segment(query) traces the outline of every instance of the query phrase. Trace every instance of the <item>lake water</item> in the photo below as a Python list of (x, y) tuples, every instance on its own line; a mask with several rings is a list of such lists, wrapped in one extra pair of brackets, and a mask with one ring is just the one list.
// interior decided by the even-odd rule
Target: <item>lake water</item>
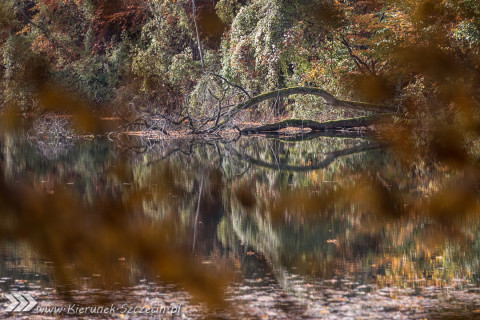
[[(151, 314), (127, 312), (120, 307), (181, 307), (180, 311), (152, 315), (157, 318), (347, 319), (469, 319), (480, 315), (479, 285), (480, 275), (480, 220), (475, 213), (441, 216), (426, 210), (425, 202), (455, 174), (433, 166), (414, 166), (403, 163), (393, 152), (363, 136), (348, 134), (284, 137), (243, 137), (237, 140), (217, 139), (150, 139), (121, 135), (82, 140), (34, 138), (19, 133), (2, 136), (0, 143), (3, 178), (1, 205), (0, 286), (2, 295), (14, 292), (31, 295), (38, 303), (31, 312), (4, 313), (10, 302), (4, 297), (1, 303), (0, 318), (152, 318)], [(67, 309), (72, 306), (117, 306), (116, 312), (106, 315), (90, 311), (87, 315)], [(67, 307), (55, 315), (47, 313), (40, 307)]]

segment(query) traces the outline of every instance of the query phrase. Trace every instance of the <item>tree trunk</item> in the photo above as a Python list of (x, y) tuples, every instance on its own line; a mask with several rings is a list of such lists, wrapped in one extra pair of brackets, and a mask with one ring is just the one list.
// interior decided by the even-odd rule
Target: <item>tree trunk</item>
[(237, 113), (243, 110), (251, 108), (266, 100), (277, 98), (278, 96), (285, 97), (295, 94), (300, 94), (313, 95), (321, 97), (329, 107), (334, 107), (352, 109), (366, 111), (374, 111), (380, 113), (394, 113), (398, 111), (395, 107), (361, 102), (342, 100), (336, 98), (328, 92), (322, 89), (314, 87), (290, 87), (267, 92), (253, 97), (244, 102), (240, 103), (230, 110), (225, 114), (223, 120), (213, 127), (208, 131), (215, 131), (227, 124)]
[(264, 133), (278, 131), (282, 129), (290, 127), (301, 128), (308, 128), (314, 131), (337, 130), (359, 127), (365, 127), (373, 124), (382, 118), (392, 115), (388, 114), (384, 114), (382, 115), (372, 115), (363, 117), (322, 122), (322, 123), (310, 120), (290, 119), (275, 123), (263, 125), (262, 126), (246, 128), (241, 130), (241, 134)]
[(201, 62), (203, 71), (205, 71), (205, 65), (203, 55), (203, 50), (200, 38), (199, 30), (197, 21), (196, 12), (196, 7), (195, 0), (192, 0), (193, 19), (194, 21), (195, 29), (196, 33), (197, 41), (199, 52)]

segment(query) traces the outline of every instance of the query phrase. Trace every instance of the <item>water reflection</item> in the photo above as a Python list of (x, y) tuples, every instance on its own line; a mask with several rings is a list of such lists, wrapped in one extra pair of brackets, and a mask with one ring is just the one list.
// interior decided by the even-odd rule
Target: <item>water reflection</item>
[[(1, 162), (6, 184), (27, 186), (39, 194), (48, 195), (66, 194), (90, 211), (78, 211), (74, 217), (75, 228), (92, 228), (93, 236), (79, 232), (67, 239), (72, 249), (71, 255), (54, 260), (56, 252), (49, 252), (48, 244), (31, 243), (46, 238), (27, 236), (20, 242), (11, 230), (11, 217), (3, 221), (0, 272), (2, 289), (34, 289), (44, 292), (48, 288), (68, 285), (68, 290), (100, 288), (106, 292), (146, 292), (154, 287), (157, 292), (185, 292), (176, 287), (166, 290), (168, 281), (176, 282), (200, 265), (210, 274), (231, 273), (226, 298), (236, 306), (256, 302), (253, 315), (274, 317), (326, 316), (385, 316), (385, 312), (396, 312), (408, 318), (412, 316), (397, 303), (389, 308), (393, 295), (405, 303), (416, 303), (426, 314), (435, 315), (448, 290), (460, 290), (454, 297), (469, 296), (479, 280), (479, 220), (476, 213), (445, 217), (432, 214), (424, 204), (432, 194), (455, 177), (455, 173), (445, 174), (444, 168), (426, 167), (413, 169), (401, 163), (388, 150), (364, 137), (348, 135), (333, 136), (323, 135), (290, 137), (242, 138), (236, 141), (187, 139), (181, 140), (156, 140), (120, 135), (114, 140), (100, 138), (77, 142), (54, 157), (46, 156), (33, 140), (19, 134), (3, 136)], [(192, 264), (193, 268), (174, 272), (164, 261), (172, 259)], [(196, 273), (190, 277), (201, 284), (192, 289), (201, 296), (210, 289)], [(217, 310), (222, 315), (242, 317), (247, 311), (238, 308)], [(104, 239), (94, 253), (82, 251), (90, 240)], [(465, 307), (465, 299), (458, 298), (443, 315)], [(148, 247), (139, 238), (147, 236), (158, 240), (158, 247)], [(195, 317), (204, 310), (200, 306), (191, 308), (189, 316)], [(432, 298), (428, 306), (418, 301), (417, 296)], [(132, 243), (132, 247), (118, 247), (116, 241), (123, 241)], [(149, 278), (148, 288), (142, 287), (142, 278)], [(357, 306), (363, 306), (363, 313), (352, 313)], [(474, 314), (476, 306), (471, 303), (467, 311)], [(58, 273), (58, 263), (69, 273)], [(102, 272), (112, 270), (111, 274), (94, 273), (95, 267)], [(183, 301), (189, 300), (187, 293), (182, 293)], [(158, 278), (157, 270), (162, 270), (162, 277)], [(149, 263), (160, 268), (151, 270)], [(383, 197), (372, 197), (376, 192)]]

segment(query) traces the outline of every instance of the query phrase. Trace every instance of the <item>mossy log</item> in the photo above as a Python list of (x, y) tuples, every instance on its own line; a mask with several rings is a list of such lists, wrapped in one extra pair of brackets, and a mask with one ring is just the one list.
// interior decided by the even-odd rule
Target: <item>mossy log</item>
[(299, 142), (313, 140), (322, 137), (344, 139), (365, 139), (369, 138), (369, 134), (360, 134), (356, 131), (351, 131), (330, 130), (326, 131), (317, 131), (303, 132), (291, 134), (279, 131), (265, 133), (264, 136), (267, 138), (287, 143), (294, 142)]
[(393, 113), (397, 111), (395, 107), (390, 106), (373, 104), (369, 103), (343, 100), (338, 99), (328, 92), (322, 89), (314, 87), (291, 87), (271, 91), (255, 96), (237, 105), (226, 114), (223, 120), (213, 127), (210, 131), (214, 131), (222, 127), (240, 111), (254, 107), (260, 103), (270, 99), (274, 99), (278, 97), (285, 97), (296, 94), (309, 95), (320, 96), (328, 106), (333, 107), (352, 109), (366, 111), (373, 111), (379, 113)]
[(290, 127), (301, 128), (308, 128), (315, 131), (339, 130), (358, 127), (366, 127), (375, 123), (381, 119), (392, 115), (390, 114), (383, 114), (381, 115), (373, 115), (355, 118), (337, 120), (322, 122), (318, 122), (311, 120), (292, 119), (284, 120), (280, 122), (262, 125), (263, 126), (245, 128), (240, 131), (243, 134), (268, 133), (278, 131), (282, 129)]

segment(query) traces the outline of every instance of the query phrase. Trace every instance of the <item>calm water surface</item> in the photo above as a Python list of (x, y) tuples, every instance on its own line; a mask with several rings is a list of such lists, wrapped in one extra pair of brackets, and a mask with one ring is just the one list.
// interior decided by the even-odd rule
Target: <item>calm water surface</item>
[[(73, 301), (83, 305), (112, 303), (144, 306), (149, 305), (182, 306), (181, 314), (166, 315), (166, 318), (205, 318), (295, 319), (299, 318), (326, 319), (420, 319), (475, 318), (480, 309), (479, 289), (480, 221), (476, 215), (450, 217), (447, 221), (423, 211), (422, 203), (450, 177), (437, 168), (406, 169), (391, 151), (383, 149), (365, 137), (347, 135), (288, 138), (276, 137), (249, 137), (234, 141), (186, 139), (182, 140), (142, 139), (123, 135), (82, 141), (35, 139), (19, 134), (1, 137), (3, 178), (12, 186), (25, 186), (49, 197), (61, 193), (71, 194), (88, 207), (97, 208), (99, 199), (108, 198), (120, 203), (136, 192), (143, 196), (130, 207), (128, 218), (133, 225), (139, 221), (169, 225), (169, 241), (213, 275), (222, 272), (230, 274), (225, 293), (228, 306), (208, 308), (180, 286), (145, 271), (142, 259), (116, 255), (111, 262), (112, 270), (121, 274), (121, 281), (107, 281), (108, 275), (83, 268), (75, 261), (88, 258), (74, 245), (71, 256), (56, 260), (37, 247), (46, 247), (14, 233), (8, 234), (8, 222), (2, 223), (6, 234), (0, 245), (0, 286), (2, 294), (17, 291), (32, 294), (39, 302), (38, 306), (65, 306)], [(36, 314), (6, 314), (0, 310), (0, 317), (55, 318), (152, 318), (147, 315), (117, 313), (112, 315)], [(396, 199), (395, 207), (390, 208), (388, 200), (358, 201), (368, 196), (357, 193), (366, 179), (374, 180)], [(70, 281), (61, 281), (56, 270), (58, 262), (74, 276)], [(352, 184), (356, 187), (340, 198), (328, 198), (336, 190)], [(25, 232), (34, 232), (35, 226), (25, 225)], [(87, 215), (84, 220), (93, 221), (99, 217)], [(3, 298), (1, 309), (10, 304)], [(367, 203), (388, 202), (378, 206)], [(119, 228), (107, 232), (123, 232)], [(206, 293), (210, 290), (207, 283), (204, 288)]]

